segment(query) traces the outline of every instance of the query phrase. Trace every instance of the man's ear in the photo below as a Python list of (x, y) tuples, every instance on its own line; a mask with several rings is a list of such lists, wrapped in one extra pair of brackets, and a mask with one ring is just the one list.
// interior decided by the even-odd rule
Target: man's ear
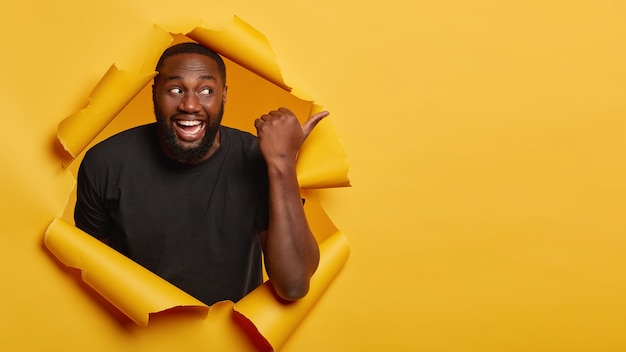
[(222, 100), (223, 98), (223, 104), (225, 104), (227, 99), (227, 96), (228, 86), (224, 86)]

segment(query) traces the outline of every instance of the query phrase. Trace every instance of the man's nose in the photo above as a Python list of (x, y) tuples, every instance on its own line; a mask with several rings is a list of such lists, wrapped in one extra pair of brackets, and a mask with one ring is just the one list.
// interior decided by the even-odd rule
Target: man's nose
[(185, 94), (182, 99), (179, 105), (179, 110), (190, 113), (192, 113), (200, 111), (200, 106), (199, 99), (196, 94), (190, 93), (192, 94)]

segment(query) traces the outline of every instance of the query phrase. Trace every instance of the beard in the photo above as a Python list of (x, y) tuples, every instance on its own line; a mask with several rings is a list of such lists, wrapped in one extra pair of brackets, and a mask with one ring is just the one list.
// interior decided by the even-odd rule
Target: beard
[(175, 132), (169, 121), (174, 121), (178, 115), (173, 115), (169, 120), (155, 107), (155, 114), (157, 122), (157, 127), (163, 146), (166, 150), (166, 154), (175, 161), (182, 164), (193, 164), (199, 162), (204, 159), (211, 148), (212, 147), (219, 129), (224, 111), (224, 105), (223, 102), (213, 123), (208, 115), (205, 128), (205, 133), (198, 146), (192, 147), (185, 147), (178, 142)]

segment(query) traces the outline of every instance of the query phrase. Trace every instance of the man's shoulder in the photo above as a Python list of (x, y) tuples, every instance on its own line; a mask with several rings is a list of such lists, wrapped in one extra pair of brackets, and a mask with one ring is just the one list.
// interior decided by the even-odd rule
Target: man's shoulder
[(141, 150), (152, 143), (156, 138), (154, 137), (156, 132), (155, 128), (155, 124), (148, 124), (135, 127), (122, 131), (107, 138), (101, 141), (88, 150), (85, 156), (85, 160), (96, 159), (100, 160), (112, 158), (118, 159), (131, 156), (136, 152)]

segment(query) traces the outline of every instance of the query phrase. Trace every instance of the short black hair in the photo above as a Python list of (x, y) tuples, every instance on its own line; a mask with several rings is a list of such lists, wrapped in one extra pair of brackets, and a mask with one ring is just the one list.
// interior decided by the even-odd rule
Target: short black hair
[[(158, 72), (164, 64), (165, 59), (178, 54), (197, 54), (204, 55), (211, 58), (217, 63), (218, 71), (222, 78), (225, 86), (226, 82), (226, 70), (224, 62), (220, 55), (215, 52), (214, 51), (195, 42), (184, 42), (172, 46), (166, 49), (161, 56), (156, 66), (156, 71)], [(159, 74), (154, 78), (155, 82), (158, 80)]]

